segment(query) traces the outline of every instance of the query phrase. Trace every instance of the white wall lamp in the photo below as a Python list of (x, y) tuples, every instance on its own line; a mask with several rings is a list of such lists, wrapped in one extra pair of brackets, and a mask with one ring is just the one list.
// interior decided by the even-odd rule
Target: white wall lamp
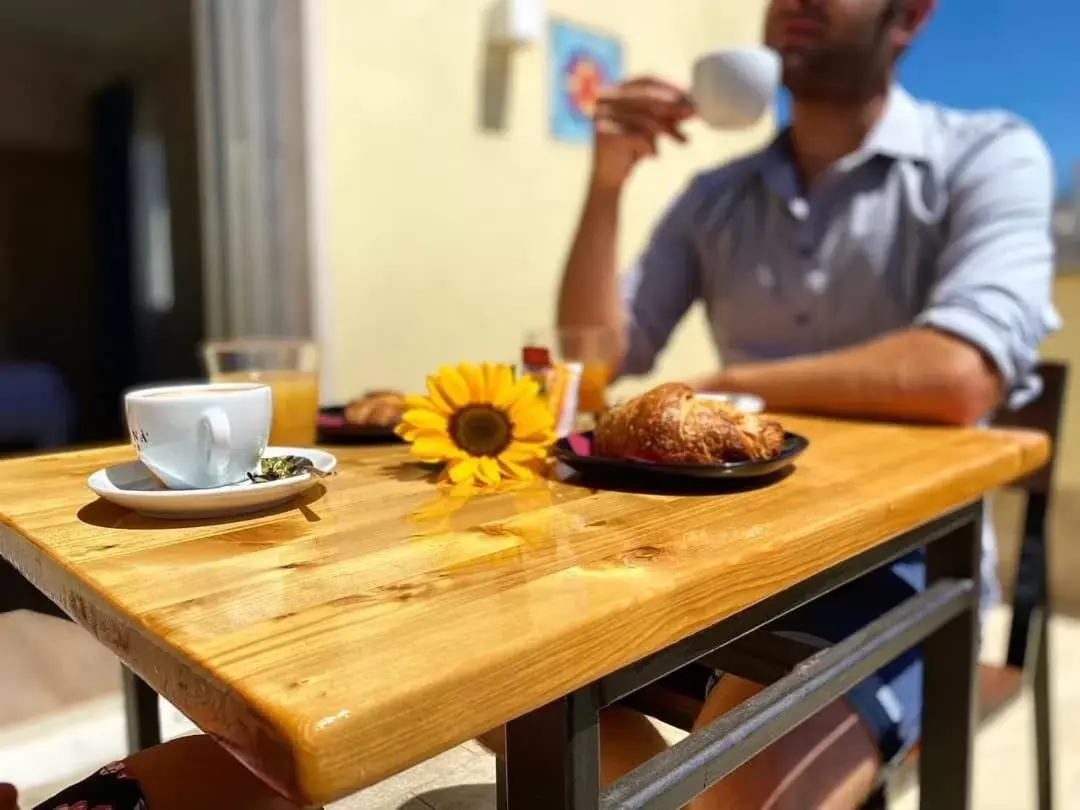
[(545, 0), (495, 0), (488, 8), (487, 27), (487, 46), (484, 50), (478, 102), (479, 125), (482, 130), (491, 133), (506, 133), (514, 52), (539, 45), (543, 40), (547, 21)]
[(513, 49), (534, 46), (542, 41), (546, 18), (545, 0), (496, 0), (491, 9), (489, 39), (490, 45)]

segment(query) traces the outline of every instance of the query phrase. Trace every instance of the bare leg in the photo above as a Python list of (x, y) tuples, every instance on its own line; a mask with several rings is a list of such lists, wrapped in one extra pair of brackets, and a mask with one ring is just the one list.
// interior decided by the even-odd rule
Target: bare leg
[(154, 810), (189, 810), (196, 807), (206, 810), (295, 810), (295, 805), (282, 798), (208, 737), (194, 736), (179, 739), (139, 752), (126, 760), (128, 770), (140, 783), (146, 796), (148, 806)]
[[(125, 770), (138, 781), (150, 810), (250, 810), (296, 810), (296, 806), (280, 797), (207, 736), (181, 738), (141, 751), (124, 760)], [(13, 790), (6, 805), (4, 787), (0, 785), (0, 810), (10, 810), (15, 807)]]
[[(843, 701), (835, 702), (763, 751), (693, 802), (690, 810), (856, 810), (869, 795), (882, 762), (874, 739), (857, 714)], [(618, 708), (601, 713), (601, 778), (607, 785), (664, 749), (665, 745), (656, 728), (643, 716), (630, 710)], [(697, 728), (713, 721), (761, 690), (759, 685), (727, 674), (712, 692), (698, 719)], [(500, 757), (506, 752), (502, 727), (481, 736), (480, 741)]]
[[(881, 764), (879, 751), (871, 734), (857, 714), (844, 701), (837, 701), (818, 713), (735, 771), (691, 804), (692, 810), (856, 810), (869, 795)], [(761, 686), (729, 675), (723, 678), (710, 696), (697, 722), (699, 727), (716, 719), (758, 692)]]

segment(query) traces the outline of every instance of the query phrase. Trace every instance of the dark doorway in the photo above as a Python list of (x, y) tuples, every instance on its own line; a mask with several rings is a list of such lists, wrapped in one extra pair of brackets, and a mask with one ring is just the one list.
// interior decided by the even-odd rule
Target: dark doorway
[[(29, 419), (39, 407), (26, 380), (51, 372), (70, 401), (71, 421), (64, 443), (106, 441), (123, 437), (122, 391), (148, 382), (194, 378), (200, 373), (196, 347), (203, 334), (201, 223), (192, 10), (188, 0), (96, 0), (91, 5), (79, 0), (0, 0), (0, 171), (0, 390), (0, 408), (21, 407)], [(19, 436), (0, 436), (0, 445), (22, 446)], [(29, 389), (24, 402), (15, 396), (24, 384)]]

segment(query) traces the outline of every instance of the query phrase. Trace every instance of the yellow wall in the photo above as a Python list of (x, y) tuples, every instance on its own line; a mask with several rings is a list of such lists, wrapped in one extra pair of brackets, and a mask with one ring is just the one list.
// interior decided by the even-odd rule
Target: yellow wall
[[(556, 285), (579, 209), (588, 168), (589, 148), (556, 143), (548, 136), (547, 61), (543, 45), (512, 55), (507, 126), (501, 133), (480, 130), (481, 73), (487, 52), (483, 25), (491, 0), (326, 0), (320, 61), (325, 91), (322, 153), (327, 167), (325, 260), (330, 274), (329, 388), (323, 401), (342, 400), (370, 387), (421, 387), (424, 374), (443, 363), (464, 360), (516, 361), (525, 330), (552, 323)], [(628, 73), (650, 72), (684, 83), (697, 54), (727, 44), (755, 42), (759, 39), (764, 0), (677, 0), (548, 0), (549, 13), (621, 36)], [(624, 215), (623, 258), (627, 261), (642, 243), (655, 217), (694, 171), (760, 145), (771, 135), (771, 120), (751, 132), (720, 136), (695, 126), (690, 147), (666, 146), (660, 160), (643, 167), (635, 178)], [(659, 373), (670, 375), (698, 372), (716, 359), (699, 316), (682, 327)]]
[(1059, 277), (1055, 286), (1055, 303), (1063, 321), (1063, 329), (1049, 338), (1043, 353), (1046, 358), (1069, 362), (1071, 374), (1057, 474), (1057, 481), (1061, 487), (1080, 492), (1080, 274)]

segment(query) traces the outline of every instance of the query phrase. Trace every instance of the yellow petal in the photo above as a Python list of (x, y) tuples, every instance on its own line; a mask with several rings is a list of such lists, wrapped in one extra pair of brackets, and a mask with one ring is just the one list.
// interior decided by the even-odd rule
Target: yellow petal
[(411, 426), (404, 423), (399, 423), (394, 430), (395, 434), (407, 442), (413, 442), (421, 433), (420, 429)]
[(492, 484), (497, 484), (501, 478), (501, 471), (498, 463), (496, 459), (485, 456), (477, 459), (479, 463), (478, 472), (478, 477), (487, 483)]
[(463, 458), (465, 454), (444, 434), (430, 434), (425, 432), (416, 438), (412, 445), (412, 454), (418, 458), (436, 461)]
[(449, 415), (453, 413), (455, 409), (440, 388), (437, 379), (433, 376), (429, 376), (426, 380), (426, 384), (430, 399), (436, 410), (445, 415)]
[(415, 395), (406, 395), (403, 400), (405, 410), (430, 410), (436, 412), (441, 412), (439, 407), (429, 396)]
[(515, 407), (516, 405), (538, 400), (540, 392), (540, 383), (536, 379), (529, 377), (524, 377), (516, 382), (513, 402), (511, 408)]
[(461, 363), (458, 368), (469, 390), (469, 402), (487, 402), (486, 395), (486, 388), (482, 371), (476, 366), (466, 363)]
[(498, 393), (498, 389), (497, 385), (498, 379), (498, 365), (485, 362), (481, 364), (481, 373), (483, 378), (485, 402), (493, 403), (495, 397)]
[(538, 435), (550, 433), (553, 426), (553, 416), (546, 408), (533, 406), (525, 408), (521, 406), (511, 413), (511, 419), (514, 425), (513, 434), (514, 439), (523, 440)]
[(504, 409), (508, 409), (519, 396), (521, 381), (515, 382), (509, 367), (505, 365), (499, 365), (496, 371), (495, 393), (492, 394), (492, 404)]
[(521, 481), (531, 481), (535, 479), (536, 475), (531, 469), (511, 461), (506, 460), (504, 457), (500, 456), (499, 461), (500, 465), (506, 473), (507, 477)]
[(470, 400), (469, 386), (459, 370), (450, 366), (444, 366), (439, 369), (437, 377), (437, 386), (445, 396), (446, 400), (455, 410), (469, 404)]
[(448, 428), (447, 417), (432, 410), (424, 409), (413, 409), (405, 412), (402, 417), (402, 422), (418, 429), (439, 431), (444, 433)]
[(500, 462), (514, 462), (519, 463), (542, 458), (546, 455), (546, 449), (542, 444), (536, 443), (515, 441), (499, 455)]
[(448, 475), (452, 483), (457, 484), (463, 484), (470, 481), (474, 478), (478, 470), (479, 462), (478, 458), (468, 457), (452, 462), (448, 468)]

